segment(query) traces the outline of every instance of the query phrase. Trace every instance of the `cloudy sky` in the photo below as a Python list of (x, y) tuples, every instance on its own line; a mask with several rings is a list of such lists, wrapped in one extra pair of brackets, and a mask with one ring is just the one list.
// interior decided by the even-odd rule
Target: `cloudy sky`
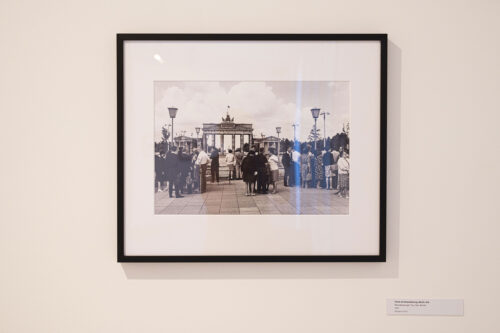
[[(280, 137), (293, 139), (293, 129), (292, 124), (298, 123), (297, 136), (301, 140), (305, 140), (314, 124), (310, 109), (316, 107), (331, 114), (326, 117), (326, 132), (329, 137), (341, 131), (343, 124), (349, 120), (349, 82), (341, 81), (269, 81), (265, 82), (249, 81), (238, 82), (230, 81), (197, 82), (163, 81), (155, 83), (155, 140), (160, 142), (162, 125), (171, 123), (168, 112), (168, 108), (173, 106), (178, 108), (177, 116), (174, 121), (174, 129), (176, 137), (182, 131), (186, 131), (186, 135), (196, 137), (195, 127), (202, 127), (202, 123), (218, 123), (226, 114), (227, 106), (230, 106), (230, 115), (236, 123), (253, 123), (254, 137), (260, 137), (261, 133), (267, 136), (276, 135), (276, 126), (282, 126), (282, 132)], [(318, 128), (323, 134), (323, 117), (318, 119)]]

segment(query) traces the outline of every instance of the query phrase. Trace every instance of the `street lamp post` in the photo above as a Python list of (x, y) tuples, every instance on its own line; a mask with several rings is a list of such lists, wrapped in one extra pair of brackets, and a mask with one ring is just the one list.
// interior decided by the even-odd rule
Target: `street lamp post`
[(298, 123), (294, 123), (293, 125), (292, 123), (292, 127), (294, 128), (293, 147), (293, 149), (296, 150), (300, 150), (298, 146), (298, 144), (296, 138), (296, 128), (300, 126)]
[(320, 115), (322, 115), (324, 119), (324, 130), (323, 134), (324, 138), (324, 147), (326, 151), (326, 115), (330, 115), (330, 113), (328, 112), (323, 111)]
[(293, 129), (294, 127), (294, 143), (295, 145), (296, 137), (296, 127), (300, 126), (298, 125), (300, 124), (295, 123), (293, 124), (292, 125)]
[(280, 139), (281, 127), (276, 127), (276, 130), (278, 138), (277, 153), (278, 158), (279, 160), (280, 148)]
[[(168, 123), (168, 128), (169, 136), (172, 137), (173, 135), (173, 133), (171, 131), (171, 126), (173, 125), (169, 124)], [(168, 142), (168, 139), (167, 141), (167, 147), (171, 146), (171, 142)]]
[(317, 132), (317, 118), (319, 117), (320, 109), (321, 108), (314, 108), (310, 110), (312, 111), (311, 112), (313, 119), (314, 117), (314, 150), (316, 151)]
[(168, 109), (169, 113), (172, 123), (172, 143), (173, 147), (175, 145), (174, 140), (174, 119), (176, 116), (178, 109), (174, 107), (169, 107)]

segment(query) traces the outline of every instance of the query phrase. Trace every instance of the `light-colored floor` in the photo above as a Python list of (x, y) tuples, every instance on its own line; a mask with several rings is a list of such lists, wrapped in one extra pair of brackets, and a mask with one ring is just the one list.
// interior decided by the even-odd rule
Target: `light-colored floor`
[(243, 181), (239, 180), (228, 183), (226, 179), (219, 184), (207, 183), (207, 192), (202, 194), (184, 194), (185, 198), (169, 198), (168, 192), (155, 192), (155, 214), (236, 214), (308, 214), (312, 215), (339, 214), (345, 215), (349, 213), (349, 199), (339, 197), (335, 193), (336, 191), (320, 189), (307, 189), (296, 187), (284, 187), (280, 181), (277, 194), (256, 194), (256, 196), (245, 196), (245, 189)]

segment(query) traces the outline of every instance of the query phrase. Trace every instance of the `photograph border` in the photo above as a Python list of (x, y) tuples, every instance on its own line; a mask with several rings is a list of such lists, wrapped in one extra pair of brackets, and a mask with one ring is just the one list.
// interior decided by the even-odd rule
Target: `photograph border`
[[(386, 262), (386, 169), (387, 147), (387, 42), (388, 38), (387, 34), (149, 34), (121, 33), (116, 35), (117, 61), (117, 262), (124, 262)], [(124, 47), (125, 41), (279, 41), (380, 41), (380, 184), (379, 213), (379, 255), (373, 255), (235, 255), (224, 255), (216, 256), (212, 255), (182, 256), (125, 256), (124, 234), (125, 230), (125, 218), (124, 149), (125, 134), (124, 125)]]

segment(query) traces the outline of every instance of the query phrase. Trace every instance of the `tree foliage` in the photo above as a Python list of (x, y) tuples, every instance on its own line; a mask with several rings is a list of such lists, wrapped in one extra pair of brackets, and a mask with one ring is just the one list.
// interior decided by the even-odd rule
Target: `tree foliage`
[(162, 128), (162, 142), (168, 142), (168, 140), (170, 137), (170, 131), (168, 129), (166, 125), (165, 124)]
[[(315, 139), (315, 133), (314, 128), (312, 128), (308, 136), (307, 140), (311, 142), (313, 142)], [(321, 130), (318, 128), (316, 132), (316, 140), (322, 140)]]

